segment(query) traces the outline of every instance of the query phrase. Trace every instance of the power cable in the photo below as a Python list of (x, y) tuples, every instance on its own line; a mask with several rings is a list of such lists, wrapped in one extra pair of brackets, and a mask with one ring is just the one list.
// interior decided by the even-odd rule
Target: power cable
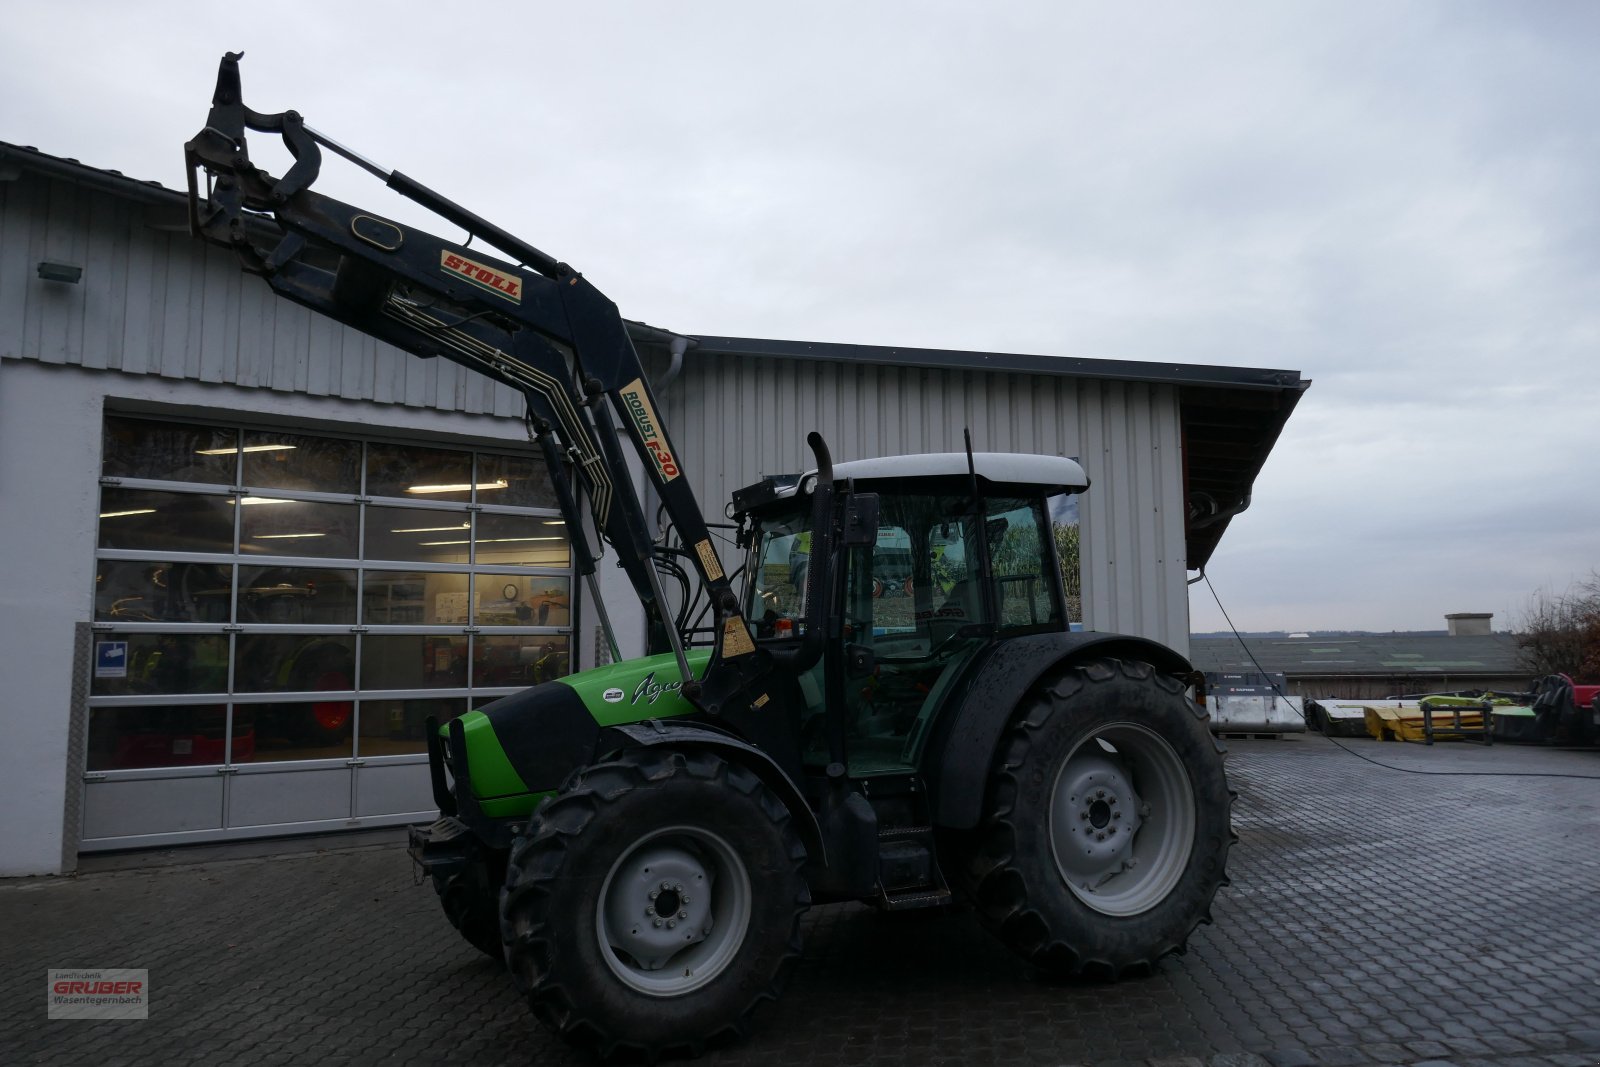
[[(1585, 780), (1600, 780), (1600, 775), (1588, 775), (1551, 772), (1461, 771), (1426, 770), (1396, 766), (1379, 761), (1345, 746), (1329, 734), (1323, 734), (1324, 738), (1341, 750), (1361, 760), (1389, 770), (1426, 776), (1521, 777), (1566, 778)], [(1232, 621), (1221, 601), (1208, 575), (1202, 569), (1201, 576), (1234, 636), (1260, 674), (1268, 679), (1274, 692), (1287, 703), (1287, 695), (1271, 680), (1271, 676), (1262, 667)], [(1306, 721), (1303, 713), (1295, 711), (1302, 721)]]

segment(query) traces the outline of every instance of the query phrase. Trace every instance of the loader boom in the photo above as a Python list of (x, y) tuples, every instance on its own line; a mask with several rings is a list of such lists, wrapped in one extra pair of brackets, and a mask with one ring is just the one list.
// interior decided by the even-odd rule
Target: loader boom
[[(739, 717), (764, 695), (763, 679), (775, 666), (772, 655), (756, 647), (667, 430), (629, 330), (614, 304), (577, 271), (399, 172), (387, 171), (306, 126), (298, 112), (259, 113), (242, 103), (237, 53), (224, 55), (206, 127), (185, 146), (192, 231), (237, 253), (246, 271), (261, 275), (278, 294), (421, 358), (443, 357), (517, 390), (525, 398), (529, 427), (546, 457), (580, 572), (594, 589), (595, 556), (562, 464), (570, 464), (592, 510), (595, 529), (613, 548), (646, 611), (651, 633), (665, 636), (684, 679), (683, 693), (709, 714)], [(622, 435), (628, 438), (686, 551), (680, 552), (704, 587), (714, 613), (714, 650), (703, 676), (695, 680), (684, 653), (684, 640), (671, 623), (646, 513), (628, 474)], [(311, 190), (321, 168), (321, 146), (351, 160), (400, 193), (510, 257), (510, 262), (386, 219)], [(251, 163), (246, 131), (279, 135), (296, 162), (278, 179)], [(615, 654), (609, 621), (600, 616)]]

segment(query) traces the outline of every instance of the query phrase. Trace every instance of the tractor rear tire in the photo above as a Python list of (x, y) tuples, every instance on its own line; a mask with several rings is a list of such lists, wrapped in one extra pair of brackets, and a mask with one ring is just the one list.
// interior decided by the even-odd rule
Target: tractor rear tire
[(745, 1035), (756, 1008), (777, 998), (800, 951), (799, 918), (810, 902), (803, 874), (806, 853), (785, 807), (751, 770), (710, 753), (635, 749), (574, 774), (536, 813), (526, 833), (512, 847), (501, 905), (502, 931), (512, 976), (538, 1020), (566, 1040), (603, 1056), (630, 1055), (652, 1061), (665, 1053), (700, 1053), (707, 1045)]
[(468, 943), (497, 962), (504, 962), (498, 907), (499, 893), (505, 870), (504, 852), (491, 857), (478, 860), (457, 873), (447, 876), (434, 874), (432, 880), (447, 919)]
[(1225, 884), (1232, 798), (1222, 767), (1223, 747), (1210, 734), (1204, 710), (1188, 699), (1179, 681), (1137, 661), (1101, 660), (1067, 670), (1024, 700), (1000, 746), (990, 780), (988, 814), (973, 839), (958, 881), (970, 891), (981, 920), (1016, 952), (1050, 975), (1108, 980), (1148, 971), (1164, 956), (1181, 950), (1198, 923), (1210, 921), (1210, 906), (1219, 887)]

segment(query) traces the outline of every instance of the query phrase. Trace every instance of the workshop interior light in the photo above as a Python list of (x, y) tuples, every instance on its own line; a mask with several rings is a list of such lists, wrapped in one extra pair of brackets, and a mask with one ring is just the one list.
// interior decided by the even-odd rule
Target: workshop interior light
[[(242, 449), (243, 453), (253, 453), (296, 449), (298, 446), (287, 444), (261, 444), (246, 446)], [(240, 451), (237, 447), (230, 446), (223, 448), (197, 450), (196, 454), (203, 455), (230, 455)]]
[(82, 267), (48, 260), (39, 262), (37, 266), (38, 276), (44, 280), (75, 284), (80, 281), (82, 274)]
[(453, 484), (423, 485), (408, 487), (405, 492), (413, 494), (430, 494), (464, 492), (475, 489), (479, 491), (494, 490), (507, 488), (509, 484), (505, 479), (498, 479), (492, 482), (469, 484)]
[(453, 532), (470, 529), (470, 523), (466, 522), (445, 526), (391, 529), (391, 533), (399, 534), (410, 533)]
[[(557, 537), (546, 536), (542, 537), (517, 537), (495, 538), (479, 538), (477, 544), (496, 543), (542, 541), (559, 541), (564, 539)], [(466, 540), (452, 540), (448, 541), (439, 541), (421, 542), (420, 545), (424, 547), (463, 545), (472, 543)]]

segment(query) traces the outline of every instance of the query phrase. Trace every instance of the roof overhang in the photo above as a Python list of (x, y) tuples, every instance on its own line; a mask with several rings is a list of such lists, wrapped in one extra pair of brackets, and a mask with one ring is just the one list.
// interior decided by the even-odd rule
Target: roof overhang
[(857, 363), (1156, 384), (1175, 387), (1178, 391), (1184, 464), (1183, 474), (1187, 563), (1191, 570), (1205, 567), (1232, 518), (1249, 507), (1253, 485), (1290, 415), (1311, 382), (1292, 370), (1083, 358), (697, 335), (693, 340), (695, 353), (759, 358)]

